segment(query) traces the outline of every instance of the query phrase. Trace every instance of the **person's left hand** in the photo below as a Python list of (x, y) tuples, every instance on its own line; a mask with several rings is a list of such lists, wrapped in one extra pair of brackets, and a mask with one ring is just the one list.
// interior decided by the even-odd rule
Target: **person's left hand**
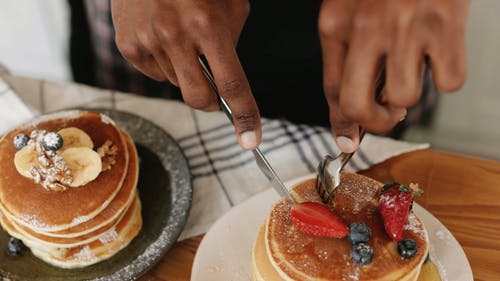
[[(466, 74), (465, 45), (465, 26), (469, 4), (468, 0), (323, 0), (318, 21), (323, 59), (323, 87), (330, 110), (330, 121), (339, 148), (345, 152), (354, 152), (359, 146), (359, 125), (368, 131), (378, 133), (387, 132), (406, 116), (406, 109), (419, 101), (421, 93), (424, 56), (429, 58), (434, 80), (438, 89), (443, 92), (455, 91), (463, 84)], [(386, 66), (386, 84), (382, 97), (382, 104), (376, 103), (374, 97), (376, 77), (382, 64)]]

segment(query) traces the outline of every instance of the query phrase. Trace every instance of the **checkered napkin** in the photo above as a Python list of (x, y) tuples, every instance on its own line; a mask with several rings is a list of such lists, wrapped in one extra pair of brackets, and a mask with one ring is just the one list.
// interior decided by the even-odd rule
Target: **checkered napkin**
[(17, 124), (21, 123), (28, 120), (36, 115), (36, 112), (32, 109), (31, 109), (15, 94), (13, 90), (4, 80), (0, 79), (0, 136), (4, 134), (9, 129)]
[[(238, 145), (232, 126), (224, 114), (220, 112), (207, 113), (194, 110), (177, 101), (147, 98), (125, 93), (120, 93), (69, 83), (58, 83), (18, 77), (6, 76), (12, 86), (8, 86), (0, 79), (0, 120), (0, 130), (5, 130), (33, 116), (33, 108), (42, 113), (76, 106), (95, 107), (107, 107), (130, 112), (151, 120), (167, 131), (179, 144), (188, 160), (193, 178), (194, 189), (192, 205), (189, 218), (180, 240), (205, 233), (214, 222), (231, 208), (257, 193), (271, 187), (257, 166), (252, 153), (241, 149)], [(293, 124), (285, 120), (262, 119), (263, 137), (261, 148), (280, 177), (284, 181), (315, 172), (315, 168), (324, 155), (328, 153), (334, 155), (340, 153), (328, 128)], [(366, 169), (375, 164), (402, 153), (427, 148), (427, 144), (410, 143), (367, 134), (364, 139), (360, 148), (345, 169), (355, 171)], [(13, 88), (19, 87), (18, 96), (14, 93)], [(22, 102), (19, 95), (28, 105)]]

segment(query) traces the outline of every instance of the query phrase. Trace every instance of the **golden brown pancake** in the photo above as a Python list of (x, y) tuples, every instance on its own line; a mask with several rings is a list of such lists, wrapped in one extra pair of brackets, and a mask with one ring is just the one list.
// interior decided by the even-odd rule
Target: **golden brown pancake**
[[(139, 161), (135, 145), (129, 135), (117, 128), (111, 119), (98, 113), (72, 111), (43, 116), (30, 123), (10, 132), (0, 140), (0, 161), (0, 165), (5, 166), (5, 171), (0, 172), (0, 222), (5, 230), (12, 236), (22, 240), (31, 250), (34, 255), (55, 266), (69, 268), (86, 266), (110, 257), (129, 244), (142, 227), (141, 206), (137, 190)], [(57, 131), (70, 127), (76, 127), (84, 131), (91, 138), (95, 149), (110, 140), (117, 150), (115, 155), (112, 149), (114, 163), (109, 170), (105, 169), (92, 181), (82, 186), (61, 191), (46, 190), (40, 185), (18, 173), (13, 159), (16, 152), (12, 143), (13, 137), (20, 133), (29, 134), (33, 130)], [(110, 163), (108, 158), (102, 158), (103, 163)], [(24, 189), (20, 188), (21, 182), (27, 185)], [(15, 194), (16, 187), (19, 192)]]
[[(284, 281), (284, 280), (275, 269), (270, 262), (266, 250), (264, 234), (265, 236), (265, 224), (260, 229), (256, 239), (253, 246), (252, 253), (252, 270), (254, 281)], [(430, 260), (423, 264), (418, 277), (417, 281), (441, 281), (440, 275), (438, 270), (434, 263)]]
[(279, 273), (275, 270), (272, 264), (270, 263), (265, 244), (265, 224), (259, 230), (256, 240), (254, 242), (252, 253), (252, 268), (253, 276), (255, 281), (283, 281), (284, 279), (280, 277)]
[(440, 281), (442, 280), (439, 274), (439, 272), (436, 266), (432, 261), (433, 260), (429, 260), (428, 262), (423, 265), (422, 266), (419, 276), (417, 280), (418, 281)]
[[(265, 251), (270, 264), (282, 280), (416, 280), (423, 262), (428, 252), (428, 236), (422, 223), (412, 212), (409, 217), (409, 222), (403, 233), (403, 238), (411, 238), (416, 241), (419, 250), (413, 258), (406, 260), (401, 259), (397, 251), (397, 243), (391, 240), (385, 231), (383, 223), (378, 210), (378, 201), (382, 184), (364, 176), (348, 173), (343, 173), (342, 182), (336, 193), (333, 203), (337, 214), (347, 224), (357, 221), (363, 221), (369, 226), (372, 232), (372, 238), (367, 242), (373, 249), (374, 253), (372, 263), (363, 266), (357, 265), (350, 259), (351, 244), (347, 239), (325, 238), (315, 237), (301, 232), (293, 226), (289, 215), (292, 202), (287, 199), (283, 199), (274, 205), (266, 221), (264, 237)], [(302, 182), (293, 188), (294, 195), (302, 201), (322, 202), (315, 189), (315, 179)], [(259, 271), (263, 269), (270, 267), (254, 261), (253, 266), (254, 270), (260, 272), (254, 276), (257, 280), (265, 274), (273, 274)], [(262, 254), (262, 247), (254, 246), (254, 256)]]
[(122, 219), (126, 212), (119, 213), (119, 216), (111, 223), (100, 228), (92, 232), (82, 235), (74, 237), (52, 237), (39, 234), (26, 227), (14, 224), (16, 222), (10, 221), (0, 211), (0, 222), (4, 229), (10, 229), (13, 236), (19, 236), (24, 238), (22, 239), (31, 241), (31, 244), (35, 244), (46, 247), (62, 248), (75, 247), (81, 245), (87, 244), (97, 239), (102, 235), (107, 232), (114, 227)]
[(101, 236), (96, 240), (87, 244), (70, 248), (62, 248), (40, 247), (23, 238), (18, 236), (30, 249), (34, 255), (46, 262), (55, 266), (66, 268), (74, 268), (87, 266), (109, 258), (128, 245), (139, 232), (142, 226), (141, 209), (141, 204), (138, 196), (135, 196), (135, 199), (123, 217), (116, 226), (112, 228), (109, 232)]
[[(8, 133), (0, 141), (0, 191), (0, 208), (3, 213), (17, 223), (36, 230), (48, 232), (64, 230), (93, 218), (107, 207), (120, 189), (126, 174), (129, 158), (126, 142), (116, 125), (108, 118), (98, 113), (73, 111), (43, 116)], [(86, 132), (92, 139), (96, 148), (102, 146), (109, 139), (118, 149), (116, 161), (111, 170), (101, 172), (97, 178), (83, 186), (72, 188), (62, 192), (47, 191), (31, 179), (24, 177), (18, 173), (13, 163), (16, 150), (12, 143), (14, 136), (20, 133), (29, 134), (32, 130), (41, 129), (52, 131), (57, 131), (67, 127), (77, 127)]]

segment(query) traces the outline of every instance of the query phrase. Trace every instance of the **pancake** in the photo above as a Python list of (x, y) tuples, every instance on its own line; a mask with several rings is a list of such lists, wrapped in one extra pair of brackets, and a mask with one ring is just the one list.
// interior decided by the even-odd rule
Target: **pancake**
[[(266, 251), (265, 240), (265, 225), (262, 225), (259, 231), (256, 239), (253, 246), (252, 253), (252, 270), (254, 281), (283, 281), (286, 280), (282, 278), (270, 262)], [(438, 270), (435, 264), (430, 260), (423, 264), (418, 277), (417, 281), (441, 281), (440, 275)]]
[(429, 262), (425, 263), (422, 267), (417, 281), (442, 281), (438, 270), (436, 265), (431, 261), (433, 260), (429, 260)]
[(15, 222), (8, 220), (0, 211), (0, 222), (3, 228), (8, 230), (11, 235), (17, 237), (21, 237), (25, 240), (29, 240), (31, 245), (38, 245), (35, 247), (42, 247), (65, 248), (74, 247), (87, 244), (97, 239), (104, 234), (117, 225), (118, 222), (122, 219), (126, 212), (120, 213), (118, 217), (109, 224), (102, 227), (92, 232), (80, 236), (60, 238), (61, 237), (52, 237), (39, 234), (25, 227), (15, 224)]
[(34, 247), (28, 243), (26, 244), (31, 250), (34, 255), (49, 264), (64, 268), (77, 268), (91, 265), (111, 257), (128, 245), (139, 232), (142, 226), (141, 205), (138, 195), (135, 199), (125, 215), (116, 226), (96, 240), (90, 243), (76, 247), (70, 248), (38, 248)]
[(252, 271), (255, 281), (280, 281), (284, 280), (274, 268), (272, 264), (270, 263), (265, 244), (265, 224), (259, 230), (258, 234), (253, 246), (252, 255)]
[[(424, 226), (420, 220), (414, 213), (410, 213), (403, 237), (412, 239), (416, 241), (419, 249), (416, 255), (411, 259), (403, 260), (397, 252), (397, 243), (391, 240), (385, 231), (383, 223), (378, 211), (378, 200), (382, 184), (364, 176), (344, 172), (341, 176), (342, 182), (336, 193), (333, 203), (338, 216), (347, 224), (357, 221), (363, 221), (369, 226), (372, 232), (372, 236), (368, 243), (373, 249), (374, 253), (372, 262), (367, 265), (356, 265), (350, 258), (351, 244), (347, 239), (325, 238), (311, 236), (298, 231), (291, 222), (289, 212), (292, 202), (287, 199), (283, 199), (274, 205), (266, 221), (264, 233), (260, 232), (263, 238), (258, 236), (253, 249), (253, 261), (252, 265), (255, 280), (397, 280), (417, 280), (422, 265), (428, 252), (428, 238)], [(292, 192), (301, 201), (321, 202), (315, 188), (315, 179), (302, 182), (294, 187)]]
[(137, 151), (132, 139), (126, 132), (122, 131), (127, 144), (129, 155), (129, 163), (126, 176), (122, 187), (107, 207), (96, 216), (90, 220), (64, 230), (53, 232), (39, 232), (39, 234), (52, 237), (67, 238), (82, 236), (115, 223), (124, 209), (130, 205), (134, 198), (136, 188), (138, 180), (139, 165)]
[[(22, 240), (35, 256), (50, 264), (65, 268), (83, 267), (109, 258), (128, 245), (139, 232), (142, 226), (141, 205), (137, 191), (139, 160), (134, 142), (127, 133), (120, 130), (109, 117), (98, 113), (75, 111), (67, 111), (40, 117), (6, 134), (0, 141), (0, 224), (12, 236)], [(30, 140), (26, 149), (17, 154), (15, 147), (23, 147), (24, 143), (12, 143), (15, 135), (22, 134), (30, 135), (33, 130), (45, 130), (51, 132), (60, 132), (47, 139), (49, 133), (39, 136), (37, 144)], [(39, 156), (48, 157), (47, 164), (43, 164), (43, 158), (38, 158), (37, 168), (46, 180), (43, 185), (30, 178), (23, 176), (36, 159), (30, 153), (35, 145)], [(71, 168), (72, 181), (64, 181), (65, 173), (69, 171), (57, 161), (57, 155), (61, 156)], [(65, 184), (58, 187), (61, 191), (51, 190), (58, 186), (50, 185), (54, 181)], [(50, 154), (50, 145), (59, 152)], [(57, 143), (57, 137), (63, 137), (64, 142)], [(36, 132), (29, 137), (36, 138)], [(67, 186), (73, 184), (78, 187)]]
[[(108, 206), (120, 189), (125, 178), (129, 159), (126, 142), (120, 131), (110, 119), (103, 115), (96, 113), (77, 111), (64, 112), (46, 115), (7, 133), (0, 141), (0, 193), (0, 210), (8, 217), (18, 224), (23, 225), (38, 232), (50, 232), (64, 230), (92, 219)], [(47, 191), (34, 181), (19, 174), (12, 163), (17, 149), (11, 144), (14, 136), (20, 133), (28, 134), (34, 129), (40, 130), (56, 131), (69, 127), (78, 127), (87, 133), (94, 143), (95, 147), (101, 147), (108, 139), (119, 149), (116, 158), (116, 162), (110, 170), (101, 172), (96, 179), (82, 186), (75, 188), (71, 188), (63, 192)]]

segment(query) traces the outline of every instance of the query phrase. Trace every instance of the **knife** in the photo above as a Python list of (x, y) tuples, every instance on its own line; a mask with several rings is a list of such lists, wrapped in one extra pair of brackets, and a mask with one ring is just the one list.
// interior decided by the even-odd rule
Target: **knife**
[[(258, 166), (263, 173), (270, 182), (272, 186), (279, 195), (286, 197), (297, 203), (295, 199), (290, 193), (278, 176), (263, 153), (258, 146), (256, 149), (252, 151), (256, 160)], [(232, 111), (227, 103), (223, 97), (219, 93), (216, 85), (215, 80), (209, 68), (205, 56), (199, 56), (198, 59), (200, 63), (205, 76), (206, 76), (212, 89), (216, 94), (218, 98), (222, 111), (223, 111), (232, 123), (233, 123)]]

